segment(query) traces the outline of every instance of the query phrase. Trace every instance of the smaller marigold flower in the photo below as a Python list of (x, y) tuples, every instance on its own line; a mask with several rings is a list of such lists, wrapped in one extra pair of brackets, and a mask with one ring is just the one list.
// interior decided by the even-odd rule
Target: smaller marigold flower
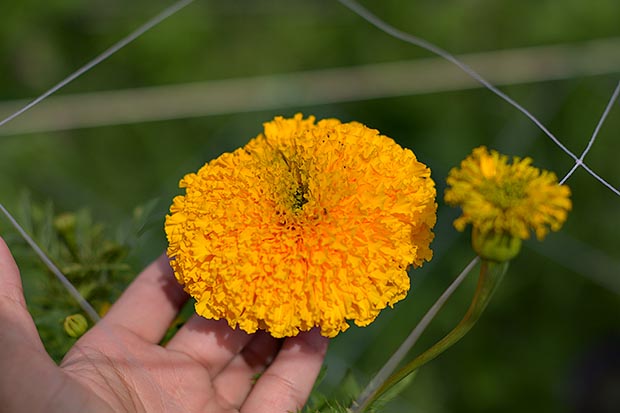
[(166, 220), (165, 229), (169, 242), (168, 254), (177, 279), (196, 300), (196, 312), (206, 318), (227, 320), (231, 327), (238, 327), (250, 334), (261, 328), (275, 337), (291, 336), (318, 326), (324, 336), (332, 337), (349, 328), (348, 319), (360, 327), (370, 324), (386, 306), (391, 306), (405, 297), (410, 285), (407, 270), (411, 266), (420, 266), (433, 256), (430, 248), (436, 216), (435, 189), (428, 167), (418, 161), (412, 151), (402, 148), (391, 139), (359, 123), (342, 123), (335, 119), (316, 121), (298, 114), (290, 119), (278, 117), (264, 125), (264, 132), (236, 151), (224, 154), (181, 180), (180, 186), (186, 189), (185, 195), (175, 197)]
[(462, 215), (453, 222), (456, 230), (463, 231), (468, 224), (472, 224), (473, 245), (476, 252), (484, 258), (503, 261), (513, 258), (520, 248), (521, 240), (528, 239), (532, 230), (541, 241), (550, 230), (559, 231), (572, 207), (569, 186), (559, 185), (555, 173), (531, 167), (532, 159), (515, 157), (510, 165), (507, 156), (482, 146), (473, 150), (472, 154), (461, 162), (460, 167), (451, 170), (447, 179), (448, 187), (445, 192), (445, 200), (448, 204), (461, 207)]

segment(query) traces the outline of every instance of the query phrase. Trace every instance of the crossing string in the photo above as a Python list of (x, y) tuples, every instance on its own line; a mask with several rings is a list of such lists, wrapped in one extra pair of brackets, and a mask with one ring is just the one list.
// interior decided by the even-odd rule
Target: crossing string
[[(580, 158), (563, 145), (558, 138), (553, 135), (537, 118), (522, 106), (503, 92), (489, 82), (473, 69), (445, 50), (423, 39), (408, 33), (402, 31), (382, 20), (377, 16), (353, 0), (337, 0), (342, 4), (377, 28), (390, 36), (408, 43), (422, 48), (447, 60), (455, 65), (468, 75), (505, 101), (521, 112), (533, 122), (546, 135), (561, 149), (575, 161), (575, 169), (580, 166), (582, 167), (591, 175), (615, 194), (620, 196), (620, 190), (613, 186), (597, 174), (587, 165), (583, 162), (583, 158), (589, 149), (590, 144), (586, 149)], [(611, 99), (609, 107), (615, 102), (615, 98)], [(605, 114), (599, 123), (601, 125), (606, 116)], [(573, 172), (569, 172), (569, 177)]]

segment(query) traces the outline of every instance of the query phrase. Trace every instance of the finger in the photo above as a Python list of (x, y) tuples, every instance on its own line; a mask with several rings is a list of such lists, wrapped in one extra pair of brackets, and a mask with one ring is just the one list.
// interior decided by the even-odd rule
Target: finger
[(321, 336), (317, 328), (285, 340), (282, 348), (269, 368), (264, 372), (255, 385), (241, 409), (242, 413), (280, 413), (295, 411), (302, 408), (312, 388), (321, 367), (327, 349), (328, 339)]
[(188, 355), (206, 368), (211, 377), (215, 377), (243, 348), (250, 340), (252, 336), (238, 329), (231, 329), (225, 320), (209, 320), (194, 314), (169, 342), (165, 347), (169, 350), (181, 352)]
[(237, 410), (245, 400), (255, 382), (258, 378), (257, 375), (261, 373), (270, 365), (281, 346), (282, 340), (273, 338), (270, 334), (263, 331), (259, 331), (253, 335), (251, 340), (243, 349), (239, 354), (235, 356), (217, 376), (214, 380), (213, 385), (224, 407)]
[(148, 342), (155, 343), (159, 342), (178, 313), (183, 304), (187, 301), (188, 297), (174, 277), (165, 253), (145, 269), (130, 285), (108, 312), (103, 321), (117, 327), (122, 327), (133, 332)]
[(11, 357), (12, 352), (5, 348), (8, 342), (15, 343), (22, 342), (22, 346), (32, 346), (33, 350), (44, 352), (44, 348), (40, 339), (33, 320), (27, 309), (19, 270), (4, 240), (0, 236), (0, 332), (3, 351), (0, 352), (0, 357)]
[[(55, 393), (58, 388), (57, 384), (62, 382), (56, 365), (46, 352), (40, 339), (33, 320), (26, 307), (19, 270), (4, 240), (0, 236), (0, 371), (2, 371), (2, 383), (0, 387), (0, 400), (2, 400), (1, 411), (24, 411), (24, 406), (29, 406), (28, 411), (42, 411), (48, 407), (47, 400), (53, 400)], [(27, 392), (23, 389), (36, 389), (36, 397), (32, 398), (32, 392)]]

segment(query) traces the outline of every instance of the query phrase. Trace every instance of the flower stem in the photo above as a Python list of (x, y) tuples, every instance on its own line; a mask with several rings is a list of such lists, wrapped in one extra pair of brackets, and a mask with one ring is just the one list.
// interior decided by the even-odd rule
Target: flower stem
[(361, 393), (350, 409), (352, 413), (362, 412), (376, 398), (378, 389), (383, 385), (413, 346), (445, 303), (479, 261), (479, 257), (475, 257), (441, 295), (395, 352)]
[[(351, 412), (362, 412), (382, 395), (403, 379), (414, 372), (423, 365), (432, 360), (457, 342), (470, 330), (480, 317), (504, 276), (508, 267), (508, 261), (500, 263), (486, 260), (482, 260), (478, 284), (474, 297), (466, 314), (456, 327), (441, 340), (386, 379), (369, 394), (359, 398), (357, 404)], [(418, 329), (419, 325), (414, 330)]]

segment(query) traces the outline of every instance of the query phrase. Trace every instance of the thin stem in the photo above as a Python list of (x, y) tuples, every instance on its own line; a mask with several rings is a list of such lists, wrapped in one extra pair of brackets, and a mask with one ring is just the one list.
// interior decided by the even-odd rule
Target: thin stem
[(378, 389), (372, 400), (367, 403), (367, 405), (378, 398), (400, 381), (417, 370), (422, 366), (438, 356), (461, 339), (473, 326), (476, 323), (487, 306), (502, 280), (508, 268), (508, 261), (502, 263), (498, 263), (486, 260), (482, 260), (479, 279), (476, 291), (474, 297), (466, 314), (456, 327), (442, 339), (423, 353), (418, 356), (387, 379), (383, 385)]
[(378, 389), (382, 388), (384, 383), (400, 363), (445, 303), (479, 261), (479, 257), (475, 257), (445, 291), (428, 311), (401, 345), (376, 375), (369, 383), (354, 403), (351, 410), (353, 413), (357, 412), (361, 412), (375, 399)]

